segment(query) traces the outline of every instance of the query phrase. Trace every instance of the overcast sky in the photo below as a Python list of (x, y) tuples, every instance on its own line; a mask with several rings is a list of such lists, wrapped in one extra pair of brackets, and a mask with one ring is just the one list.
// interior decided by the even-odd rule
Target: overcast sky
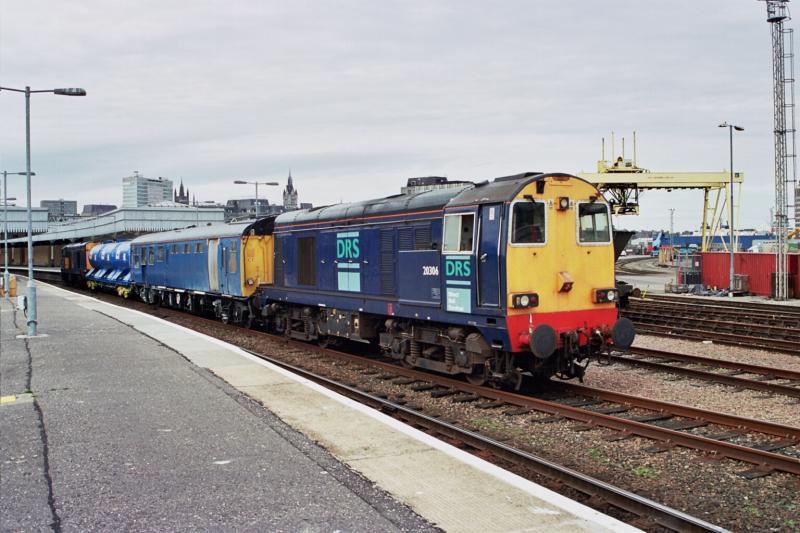
[[(200, 200), (223, 201), (253, 193), (232, 180), (259, 178), (284, 182), (290, 168), (302, 201), (317, 205), (396, 194), (409, 176), (441, 175), (456, 179), (484, 179), (526, 171), (592, 171), (600, 154), (600, 139), (613, 130), (630, 145), (630, 131), (637, 130), (639, 165), (658, 171), (718, 171), (728, 168), (728, 134), (716, 125), (727, 120), (747, 128), (735, 138), (735, 168), (746, 173), (742, 226), (767, 228), (773, 199), (771, 47), (764, 3), (753, 0), (589, 1), (320, 1), (101, 1), (1, 0), (0, 5), (0, 85), (18, 88), (84, 87), (89, 95), (81, 99), (39, 93), (31, 98), (34, 200), (65, 198), (85, 203), (122, 203), (121, 179), (136, 170), (147, 176), (182, 180)], [(618, 217), (616, 225), (627, 228), (669, 228), (669, 207), (676, 208), (676, 230), (700, 228), (702, 192), (644, 193), (640, 217)], [(0, 91), (0, 170), (24, 171), (24, 95)], [(9, 195), (24, 198), (23, 177), (10, 180)], [(280, 201), (278, 188), (267, 191), (270, 202)]]

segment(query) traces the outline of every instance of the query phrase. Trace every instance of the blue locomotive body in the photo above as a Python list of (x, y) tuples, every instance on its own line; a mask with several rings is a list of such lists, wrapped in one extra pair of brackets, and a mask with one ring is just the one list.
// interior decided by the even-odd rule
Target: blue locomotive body
[[(502, 350), (510, 347), (500, 295), (502, 291), (498, 252), (501, 235), (500, 221), (502, 205), (495, 206), (494, 224), (485, 226), (484, 234), (477, 228), (463, 228), (469, 239), (462, 250), (443, 251), (443, 222), (445, 214), (469, 214), (477, 221), (478, 206), (447, 206), (464, 189), (454, 188), (386, 198), (376, 201), (338, 205), (307, 211), (285, 213), (275, 219), (275, 269), (274, 284), (260, 289), (261, 308), (268, 309), (272, 302), (286, 302), (315, 309), (327, 309), (317, 332), (356, 340), (374, 336), (374, 330), (384, 329), (382, 322), (392, 318), (424, 321), (477, 330), (492, 348)], [(472, 243), (474, 229), (478, 229), (478, 242)], [(480, 282), (477, 276), (479, 267), (483, 275)], [(374, 323), (364, 327), (374, 317)]]

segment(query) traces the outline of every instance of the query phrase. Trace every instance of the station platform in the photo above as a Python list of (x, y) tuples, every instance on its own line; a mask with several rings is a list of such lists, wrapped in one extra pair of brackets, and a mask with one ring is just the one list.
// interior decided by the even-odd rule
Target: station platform
[(634, 531), (638, 530), (488, 463), (370, 409), (261, 360), (229, 344), (145, 314), (38, 283), (39, 337), (25, 339), (25, 317), (5, 300), (0, 301), (0, 530), (85, 529), (317, 531)]

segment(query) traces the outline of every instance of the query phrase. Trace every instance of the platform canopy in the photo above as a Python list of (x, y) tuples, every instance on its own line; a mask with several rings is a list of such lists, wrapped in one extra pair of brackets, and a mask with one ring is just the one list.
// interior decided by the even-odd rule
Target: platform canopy
[[(157, 207), (153, 206), (117, 209), (95, 217), (83, 217), (67, 222), (48, 224), (46, 232), (33, 235), (33, 242), (58, 242), (95, 239), (108, 239), (120, 235), (133, 235), (143, 233), (164, 231), (224, 222), (224, 208), (198, 208), (180, 205), (180, 207)], [(22, 243), (27, 242), (27, 236), (8, 240), (9, 244)]]

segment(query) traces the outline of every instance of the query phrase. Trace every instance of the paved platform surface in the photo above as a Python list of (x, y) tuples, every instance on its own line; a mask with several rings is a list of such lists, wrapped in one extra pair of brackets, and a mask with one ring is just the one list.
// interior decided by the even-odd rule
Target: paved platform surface
[(24, 316), (13, 313), (7, 303), (0, 304), (0, 388), (4, 401), (0, 408), (0, 528), (5, 531), (44, 531), (57, 524), (64, 530), (130, 529), (137, 530), (369, 531), (432, 530), (432, 526), (259, 406), (208, 372), (199, 369), (172, 350), (112, 318), (77, 305), (41, 287), (39, 312), (45, 337), (23, 340), (15, 337), (24, 330)]
[(538, 486), (253, 357), (235, 347), (147, 315), (40, 284), (39, 289), (40, 332), (48, 336), (31, 339), (16, 338), (24, 329), (24, 317), (3, 300), (0, 306), (0, 528), (5, 531), (126, 529), (138, 530), (315, 531), (426, 531), (440, 528), (449, 531), (635, 531), (628, 526)]

